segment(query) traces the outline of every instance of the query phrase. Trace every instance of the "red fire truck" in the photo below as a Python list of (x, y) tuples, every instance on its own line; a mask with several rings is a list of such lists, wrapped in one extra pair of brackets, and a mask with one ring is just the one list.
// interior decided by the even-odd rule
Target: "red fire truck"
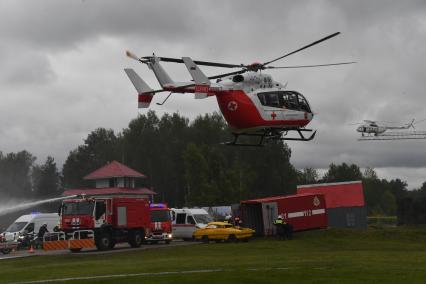
[(172, 228), (171, 211), (166, 204), (162, 203), (156, 204), (150, 204), (151, 221), (150, 230), (150, 234), (146, 235), (145, 240), (150, 243), (157, 243), (160, 241), (164, 241), (167, 245), (171, 242), (173, 238), (172, 233)]
[(74, 252), (79, 251), (83, 248), (97, 247), (100, 250), (112, 249), (116, 243), (123, 242), (127, 242), (133, 247), (140, 247), (145, 237), (149, 234), (150, 220), (150, 210), (148, 200), (140, 198), (126, 198), (122, 197), (104, 198), (87, 198), (83, 197), (79, 198), (63, 200), (60, 211), (61, 219), (61, 232), (49, 234), (45, 238), (43, 242), (44, 250), (69, 249)]

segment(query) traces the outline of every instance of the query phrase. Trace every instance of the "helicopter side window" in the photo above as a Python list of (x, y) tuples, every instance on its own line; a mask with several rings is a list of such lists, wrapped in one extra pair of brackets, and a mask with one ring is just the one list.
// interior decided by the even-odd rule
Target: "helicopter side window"
[(280, 94), (281, 102), (281, 107), (288, 109), (292, 108), (291, 107), (290, 103), (289, 102), (289, 95), (285, 93), (281, 93), (283, 94)]
[(299, 110), (299, 106), (296, 95), (294, 93), (288, 92), (287, 93), (283, 95), (287, 98), (285, 99), (287, 107), (289, 109), (295, 110)]
[(265, 94), (266, 101), (266, 105), (268, 106), (275, 107), (279, 107), (279, 101), (278, 94), (276, 93), (269, 93)]
[(308, 104), (306, 100), (303, 96), (299, 95), (297, 96), (298, 100), (300, 109), (301, 110), (308, 112), (311, 112)]
[(271, 93), (260, 93), (259, 92), (258, 97), (262, 105), (266, 106), (275, 107), (282, 107), (283, 103), (281, 94), (277, 93), (269, 92)]
[(266, 105), (265, 95), (264, 93), (260, 93), (259, 95), (258, 93), (258, 97), (262, 105)]

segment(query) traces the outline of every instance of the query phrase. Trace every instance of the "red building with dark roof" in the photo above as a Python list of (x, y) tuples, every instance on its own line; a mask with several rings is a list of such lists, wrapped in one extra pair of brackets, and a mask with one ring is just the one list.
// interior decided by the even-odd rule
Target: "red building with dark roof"
[(148, 198), (153, 201), (153, 196), (157, 193), (145, 187), (137, 188), (135, 182), (137, 178), (147, 178), (144, 174), (138, 172), (116, 161), (113, 161), (96, 170), (84, 177), (85, 180), (93, 180), (95, 183), (95, 188), (87, 188), (69, 189), (64, 192), (65, 196), (84, 194), (88, 196), (105, 197), (110, 197), (115, 196), (124, 197), (133, 196), (131, 197)]

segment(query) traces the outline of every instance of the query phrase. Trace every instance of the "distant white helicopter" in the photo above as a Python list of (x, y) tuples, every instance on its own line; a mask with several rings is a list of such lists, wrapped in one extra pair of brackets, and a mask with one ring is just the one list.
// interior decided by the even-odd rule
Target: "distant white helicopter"
[(377, 136), (380, 135), (388, 130), (395, 129), (408, 129), (411, 127), (415, 128), (414, 127), (413, 125), (415, 120), (413, 119), (411, 122), (406, 124), (402, 126), (391, 126), (379, 125), (378, 122), (369, 120), (362, 120), (365, 122), (357, 128), (356, 131), (361, 133), (363, 137), (364, 135), (365, 134)]
[[(359, 127), (357, 127), (356, 131), (361, 133), (362, 136), (358, 139), (359, 141), (370, 140), (392, 140), (415, 139), (426, 139), (426, 131), (404, 131), (406, 129), (412, 128), (415, 129), (414, 125), (426, 119), (424, 119), (415, 123), (415, 119), (412, 119), (411, 122), (401, 125), (387, 125), (382, 122), (375, 121), (369, 120), (364, 120)], [(387, 130), (402, 130), (402, 131), (389, 131)]]

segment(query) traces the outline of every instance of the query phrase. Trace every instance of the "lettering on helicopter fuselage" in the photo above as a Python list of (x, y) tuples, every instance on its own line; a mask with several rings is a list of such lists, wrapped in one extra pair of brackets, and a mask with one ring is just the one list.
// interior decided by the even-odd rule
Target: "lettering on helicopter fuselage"
[(210, 88), (209, 87), (208, 85), (195, 85), (195, 92), (198, 93), (208, 93)]

